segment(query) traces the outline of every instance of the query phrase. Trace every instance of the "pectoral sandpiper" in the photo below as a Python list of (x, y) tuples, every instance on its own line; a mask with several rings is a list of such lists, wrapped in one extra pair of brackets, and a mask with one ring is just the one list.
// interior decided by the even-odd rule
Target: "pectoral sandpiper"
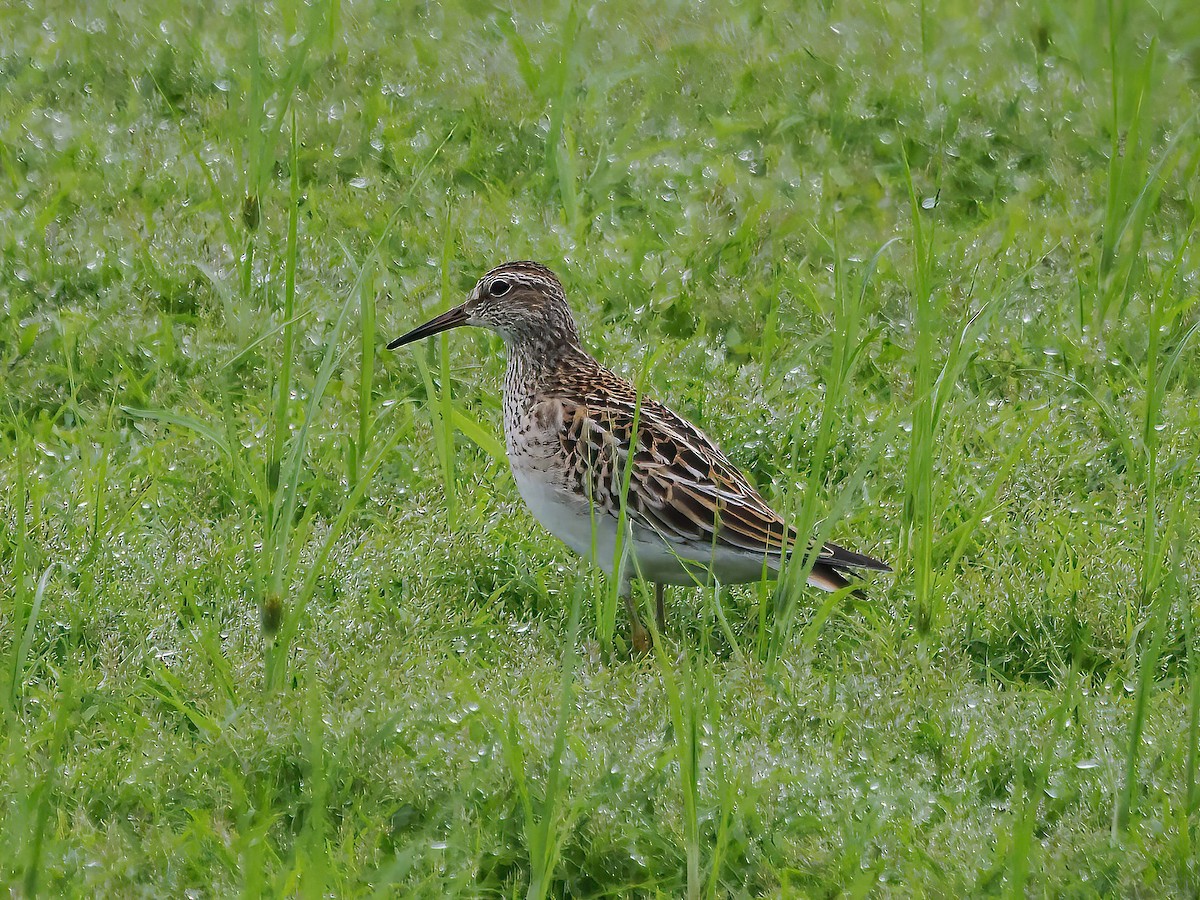
[[(723, 583), (748, 583), (777, 573), (799, 537), (704, 433), (662, 404), (639, 394), (631, 384), (601, 365), (583, 347), (560, 281), (550, 270), (536, 262), (508, 262), (484, 274), (463, 303), (387, 344), (389, 350), (461, 325), (484, 326), (497, 332), (506, 344), (508, 360), (503, 389), (503, 411), (507, 453), (518, 490), (535, 517), (551, 533), (615, 577), (629, 613), (634, 648), (643, 652), (650, 646), (649, 633), (639, 618), (631, 582), (636, 576), (656, 584), (658, 627), (664, 628), (663, 584), (704, 585), (713, 576)], [(809, 583), (830, 592), (850, 585), (846, 576), (854, 569), (891, 571), (882, 561), (825, 542), (809, 576)], [(617, 541), (621, 521), (627, 529), (624, 541)]]

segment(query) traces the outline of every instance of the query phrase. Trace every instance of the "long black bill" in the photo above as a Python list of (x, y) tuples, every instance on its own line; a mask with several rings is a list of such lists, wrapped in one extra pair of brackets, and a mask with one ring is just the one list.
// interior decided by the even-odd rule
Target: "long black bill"
[(441, 314), (387, 344), (387, 349), (392, 350), (404, 345), (439, 333), (467, 323), (468, 315), (463, 304)]

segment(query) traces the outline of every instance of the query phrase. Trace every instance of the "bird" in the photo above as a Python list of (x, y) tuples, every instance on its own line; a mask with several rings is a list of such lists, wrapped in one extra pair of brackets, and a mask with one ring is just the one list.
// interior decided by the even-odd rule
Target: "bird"
[[(502, 402), (506, 451), (518, 492), (533, 515), (553, 536), (615, 578), (630, 621), (632, 647), (641, 654), (649, 651), (653, 639), (639, 615), (632, 589), (635, 577), (655, 584), (657, 626), (661, 634), (666, 628), (664, 585), (743, 584), (777, 575), (800, 537), (769, 504), (751, 482), (701, 430), (603, 365), (585, 349), (560, 279), (547, 267), (534, 261), (510, 261), (491, 269), (479, 279), (465, 301), (386, 344), (389, 351), (460, 326), (481, 326), (500, 335), (507, 353)], [(823, 543), (807, 578), (810, 585), (832, 592), (851, 586), (858, 570), (892, 571), (885, 562), (831, 543)]]

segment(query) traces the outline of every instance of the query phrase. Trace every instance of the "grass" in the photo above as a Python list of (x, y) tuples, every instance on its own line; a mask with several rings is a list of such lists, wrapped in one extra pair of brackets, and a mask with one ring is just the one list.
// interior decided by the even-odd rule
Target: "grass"
[[(1196, 232), (1200, 199), (1200, 18), (1189, 3), (873, 4), (483, 6), (286, 1), (272, 6), (7, 5), (0, 10), (0, 834), (0, 880), (18, 895), (679, 896), (1193, 896), (1200, 890), (1200, 645), (1197, 630), (1200, 348)], [(629, 660), (623, 611), (612, 587), (539, 530), (519, 503), (498, 436), (503, 350), (495, 336), (467, 331), (392, 355), (382, 345), (464, 294), (483, 270), (505, 258), (539, 258), (558, 270), (595, 354), (701, 425), (803, 527), (891, 562), (896, 575), (869, 579), (866, 600), (805, 589), (800, 555), (781, 585), (671, 592), (669, 627), (652, 657)]]

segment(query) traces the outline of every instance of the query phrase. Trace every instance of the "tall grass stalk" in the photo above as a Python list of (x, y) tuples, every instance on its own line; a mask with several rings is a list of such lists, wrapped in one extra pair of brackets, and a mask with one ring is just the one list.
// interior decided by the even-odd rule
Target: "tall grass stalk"
[[(1197, 782), (1197, 774), (1200, 767), (1200, 653), (1197, 649), (1195, 614), (1189, 598), (1193, 596), (1194, 584), (1184, 580), (1181, 574), (1179, 579), (1182, 614), (1187, 651), (1188, 690), (1185, 762), (1186, 770), (1184, 821), (1187, 832), (1185, 843), (1189, 850), (1189, 858), (1196, 859), (1195, 853), (1197, 816), (1200, 811), (1200, 793)], [(1200, 462), (1200, 456), (1193, 459), (1193, 466)]]
[(349, 484), (353, 489), (358, 484), (364, 462), (369, 452), (369, 445), (373, 431), (373, 385), (374, 381), (376, 326), (375, 314), (376, 298), (374, 281), (375, 265), (374, 260), (368, 259), (360, 282), (359, 301), (361, 366), (359, 373), (357, 407), (358, 417), (356, 438), (349, 439), (351, 448), (348, 478)]
[[(813, 531), (811, 536), (812, 546), (803, 564), (810, 571), (820, 547), (830, 538), (833, 525), (849, 513), (851, 505), (857, 500), (862, 486), (883, 450), (895, 439), (900, 427), (899, 420), (895, 420), (888, 427), (881, 429), (856, 467), (843, 482), (826, 516)], [(848, 587), (841, 591), (828, 594), (807, 624), (800, 639), (802, 647), (810, 648), (814, 646), (824, 623), (837, 605), (854, 588)], [(779, 656), (769, 659), (768, 675), (772, 675)], [(781, 644), (781, 650), (787, 646), (786, 641)]]
[(78, 685), (73, 669), (65, 668), (59, 678), (59, 695), (55, 704), (53, 728), (48, 751), (44, 757), (44, 774), (29, 799), (33, 810), (28, 848), (22, 885), (24, 896), (35, 897), (39, 894), (46, 834), (52, 812), (57, 808), (59, 800), (55, 796), (63, 768), (62, 764), (69, 736), (77, 723), (79, 703)]
[(740, 789), (751, 782), (749, 778), (741, 777), (743, 773), (732, 771), (730, 764), (730, 751), (724, 742), (728, 733), (721, 701), (710, 665), (703, 665), (700, 672), (707, 701), (706, 708), (713, 759), (713, 773), (716, 792), (716, 831), (709, 863), (708, 884), (708, 898), (716, 900), (721, 882), (721, 876), (726, 852), (731, 836), (731, 820), (736, 807)]
[[(1098, 334), (1102, 333), (1116, 303), (1123, 307), (1129, 296), (1130, 281), (1135, 275), (1144, 223), (1146, 207), (1134, 199), (1136, 173), (1144, 168), (1146, 159), (1143, 136), (1144, 122), (1143, 113), (1146, 94), (1150, 86), (1157, 41), (1151, 42), (1142, 66), (1135, 69), (1133, 55), (1122, 45), (1131, 42), (1125, 25), (1129, 15), (1129, 4), (1123, 0), (1107, 0), (1108, 32), (1108, 57), (1110, 80), (1110, 141), (1100, 259), (1096, 270), (1097, 278), (1093, 322)], [(1129, 250), (1120, 253), (1127, 232), (1131, 238)]]
[[(285, 277), (283, 307), (283, 344), (276, 381), (276, 402), (274, 414), (272, 447), (267, 462), (267, 489), (275, 494), (276, 502), (269, 507), (266, 528), (267, 534), (278, 541), (282, 541), (286, 527), (276, 517), (281, 511), (279, 502), (284, 495), (279, 490), (280, 468), (282, 464), (286, 439), (290, 431), (290, 415), (292, 371), (294, 348), (294, 318), (298, 248), (297, 234), (300, 199), (298, 154), (298, 142), (295, 115), (293, 111), (290, 148), (290, 190), (287, 235), (285, 250)], [(283, 571), (277, 566), (272, 569), (262, 611), (264, 630), (269, 633), (277, 632), (282, 608)]]
[(314, 661), (310, 659), (305, 668), (305, 726), (302, 739), (305, 762), (306, 813), (302, 831), (296, 843), (295, 869), (298, 870), (301, 895), (307, 897), (324, 897), (328, 893), (329, 862), (326, 844), (329, 825), (327, 809), (329, 788), (329, 755), (326, 746), (326, 729), (323, 717), (325, 705), (319, 672)]
[(517, 29), (513, 19), (502, 15), (496, 17), (494, 25), (503, 36), (515, 61), (523, 83), (534, 99), (544, 104), (548, 121), (543, 152), (544, 168), (558, 192), (563, 215), (573, 236), (577, 241), (581, 239), (584, 220), (580, 214), (579, 179), (576, 171), (574, 139), (566, 123), (574, 103), (575, 75), (585, 63), (579, 47), (578, 37), (584, 21), (575, 0), (568, 0), (564, 17), (554, 32), (559, 38), (557, 52), (540, 61), (535, 59), (528, 43)]
[(579, 202), (576, 186), (573, 139), (566, 124), (568, 112), (572, 105), (573, 74), (581, 63), (577, 42), (582, 21), (576, 1), (572, 0), (567, 5), (566, 17), (560, 28), (561, 42), (557, 58), (543, 75), (546, 79), (549, 104), (549, 127), (547, 131), (545, 153), (547, 171), (554, 173), (565, 218), (572, 233), (578, 236), (579, 222)]
[[(269, 185), (275, 161), (274, 152), (289, 116), (301, 81), (306, 72), (311, 51), (323, 34), (328, 34), (332, 24), (335, 0), (307, 6), (308, 17), (301, 40), (291, 41), (281, 77), (273, 83), (267, 64), (262, 55), (256, 4), (249, 4), (249, 86), (245, 121), (246, 200), (242, 216), (249, 232), (243, 270), (243, 293), (249, 297), (252, 277), (253, 246), (252, 233), (256, 230), (261, 212), (261, 198)], [(268, 115), (268, 85), (276, 101), (276, 108)]]
[[(1186, 555), (1194, 534), (1195, 523), (1176, 509), (1172, 516), (1177, 523), (1172, 536), (1169, 567), (1165, 575), (1163, 589), (1170, 597), (1178, 599), (1186, 659), (1182, 661), (1186, 680), (1182, 691), (1186, 694), (1182, 756), (1184, 767), (1182, 804), (1171, 809), (1177, 828), (1179, 845), (1183, 848), (1180, 881), (1195, 889), (1200, 872), (1200, 862), (1195, 853), (1195, 827), (1194, 822), (1197, 767), (1197, 732), (1200, 727), (1200, 690), (1197, 686), (1196, 649), (1194, 643), (1193, 603), (1186, 561)], [(1200, 451), (1193, 454), (1191, 462), (1193, 468), (1200, 460)]]
[(251, 793), (246, 776), (238, 766), (224, 766), (221, 771), (230, 793), (230, 812), (236, 824), (231, 850), (235, 855), (241, 881), (241, 896), (246, 899), (259, 898), (275, 892), (267, 889), (267, 876), (274, 861), (271, 857), (269, 835), (280, 815), (272, 809), (269, 779), (257, 779), (258, 788), (255, 793)]
[(1033, 413), (1030, 423), (1020, 438), (1014, 442), (1008, 454), (1000, 464), (989, 476), (989, 482), (976, 503), (971, 514), (954, 529), (939, 540), (935, 549), (935, 556), (939, 561), (939, 573), (935, 583), (935, 591), (939, 597), (949, 591), (957, 573), (957, 566), (967, 549), (973, 536), (985, 518), (994, 512), (996, 495), (1026, 455), (1030, 441), (1049, 417), (1045, 409)]
[(1171, 325), (1180, 310), (1169, 303), (1176, 275), (1185, 256), (1194, 230), (1181, 243), (1172, 266), (1148, 301), (1145, 406), (1141, 432), (1143, 459), (1141, 469), (1144, 497), (1142, 548), (1140, 564), (1140, 607), (1148, 612), (1143, 632), (1150, 631), (1141, 641), (1141, 652), (1136, 665), (1138, 677), (1125, 760), (1124, 782), (1114, 807), (1113, 820), (1114, 839), (1127, 827), (1137, 790), (1137, 768), (1145, 719), (1161, 652), (1167, 617), (1174, 596), (1161, 585), (1162, 553), (1159, 546), (1183, 520), (1181, 495), (1165, 521), (1160, 523), (1158, 510), (1160, 425), (1162, 404), (1176, 367), (1200, 326), (1200, 320), (1182, 334), (1171, 355), (1164, 361), (1160, 361), (1162, 331)]
[(1147, 100), (1153, 96), (1156, 87), (1157, 37), (1151, 39), (1139, 66), (1130, 33), (1125, 24), (1129, 17), (1129, 3), (1122, 0), (1107, 0), (1110, 80), (1110, 147), (1106, 184), (1100, 258), (1096, 267), (1095, 300), (1092, 319), (1097, 335), (1101, 335), (1115, 312), (1124, 314), (1146, 265), (1142, 246), (1161, 192), (1173, 170), (1178, 154), (1187, 149), (1196, 152), (1191, 136), (1200, 117), (1200, 110), (1193, 112), (1168, 141), (1153, 166), (1149, 166), (1150, 154), (1146, 133), (1154, 127), (1146, 118)]
[[(934, 304), (932, 284), (934, 235), (932, 228), (927, 232), (922, 223), (923, 205), (918, 197), (906, 152), (902, 152), (906, 184), (909, 192), (913, 255), (913, 293), (916, 301), (914, 327), (916, 336), (911, 435), (905, 479), (905, 500), (902, 513), (901, 560), (911, 566), (917, 631), (924, 636), (939, 627), (944, 607), (944, 593), (953, 570), (943, 566), (944, 576), (940, 581), (935, 567), (936, 531), (935, 501), (937, 485), (934, 472), (937, 438), (957, 387), (958, 380), (971, 357), (970, 349), (1004, 301), (989, 300), (970, 313), (954, 338), (939, 367), (935, 364), (935, 350), (940, 318)], [(959, 544), (954, 554), (960, 553), (979, 519), (972, 517), (970, 526), (958, 534)], [(1029, 276), (1031, 269), (1019, 275), (1017, 281)], [(1011, 453), (1007, 465), (1016, 464)]]
[(664, 647), (661, 641), (655, 641), (656, 658), (671, 721), (680, 788), (686, 872), (686, 895), (689, 900), (698, 900), (702, 889), (700, 858), (700, 825), (699, 816), (701, 772), (700, 759), (702, 747), (700, 733), (707, 714), (703, 688), (697, 684), (697, 670), (705, 668), (697, 659), (695, 650), (685, 646), (678, 658)]
[(248, 301), (253, 293), (253, 266), (256, 231), (260, 222), (264, 171), (260, 161), (265, 155), (265, 111), (262, 97), (264, 74), (264, 65), (261, 56), (257, 4), (247, 4), (247, 12), (250, 20), (248, 30), (248, 83), (247, 87), (244, 142), (245, 180), (242, 220), (246, 230), (242, 243), (240, 295)]
[[(835, 260), (834, 283), (835, 298), (830, 361), (824, 370), (825, 392), (816, 440), (808, 462), (808, 471), (798, 516), (793, 520), (796, 531), (803, 536), (812, 534), (817, 522), (828, 457), (840, 408), (862, 352), (874, 337), (873, 333), (859, 339), (863, 320), (867, 289), (880, 259), (896, 239), (887, 241), (873, 254), (865, 270), (858, 291), (851, 291), (847, 286), (836, 219), (834, 225), (833, 251)], [(790, 641), (800, 595), (820, 551), (822, 540), (814, 540), (812, 548), (799, 557), (794, 550), (784, 566), (776, 600), (770, 638), (766, 646), (768, 667), (772, 668)], [(798, 468), (799, 430), (803, 423), (798, 421), (793, 425), (791, 470)]]
[[(457, 527), (458, 515), (457, 490), (455, 479), (454, 452), (454, 431), (452, 423), (448, 421), (444, 412), (447, 405), (452, 406), (450, 395), (451, 387), (449, 382), (443, 381), (440, 387), (435, 383), (431, 369), (429, 354), (433, 353), (432, 348), (425, 348), (425, 355), (418, 353), (414, 355), (427, 397), (426, 405), (434, 438), (436, 456), (442, 477), (448, 527), (452, 531)], [(448, 357), (448, 348), (444, 337), (438, 340), (442, 358)]]
[[(437, 459), (444, 486), (447, 525), (452, 532), (457, 528), (459, 503), (456, 479), (456, 463), (454, 426), (456, 410), (452, 395), (452, 372), (450, 358), (449, 335), (444, 333), (438, 337), (437, 348), (438, 385), (434, 381), (433, 370), (435, 359), (434, 345), (429, 341), (421, 353), (416, 354), (416, 361), (426, 393), (427, 407), (434, 439)], [(450, 210), (448, 205), (444, 220), (440, 271), (440, 310), (448, 309), (457, 303), (458, 299), (452, 292), (449, 275), (453, 251)]]
[[(1115, 842), (1129, 824), (1131, 812), (1137, 796), (1138, 767), (1142, 737), (1163, 645), (1167, 616), (1173, 598), (1170, 592), (1157, 582), (1147, 591), (1143, 585), (1143, 597), (1148, 607), (1148, 616), (1139, 632), (1140, 653), (1136, 659), (1137, 683), (1125, 754), (1123, 784), (1114, 807), (1112, 833)], [(1178, 511), (1167, 520), (1166, 530), (1173, 528), (1178, 516)], [(1143, 559), (1143, 576), (1148, 572)], [(1131, 657), (1135, 650), (1131, 646)]]
[(934, 607), (933, 533), (934, 521), (934, 352), (938, 323), (932, 295), (932, 229), (928, 236), (922, 222), (922, 206), (917, 194), (907, 154), (901, 143), (901, 154), (910, 203), (913, 274), (912, 294), (915, 300), (915, 315), (913, 326), (916, 340), (913, 391), (914, 397), (902, 523), (902, 552), (912, 571), (916, 624), (921, 635), (931, 631), (940, 615)]
[(19, 636), (25, 628), (28, 620), (30, 606), (27, 579), (27, 557), (29, 550), (28, 523), (28, 510), (29, 496), (26, 471), (28, 460), (24, 434), (18, 429), (15, 440), (17, 464), (13, 504), (16, 515), (16, 526), (12, 552), (11, 585), (13, 604), (10, 635), (8, 674), (8, 683), (0, 692), (4, 704), (3, 711), (5, 720), (14, 711), (22, 683)]
[[(39, 618), (43, 607), (46, 589), (57, 565), (52, 563), (44, 571), (38, 580), (31, 603), (24, 615), (25, 619), (19, 644), (15, 649), (11, 677), (12, 681), (10, 703), (14, 708), (24, 682), (24, 672), (33, 643)], [(15, 645), (18, 633), (15, 629), (13, 635)]]
[(1049, 738), (1043, 745), (1040, 760), (1031, 785), (1026, 785), (1017, 815), (1006, 864), (1008, 872), (1007, 896), (1013, 898), (1023, 898), (1027, 896), (1026, 888), (1034, 846), (1033, 837), (1042, 798), (1047, 786), (1057, 747), (1069, 711), (1075, 701), (1075, 688), (1078, 674), (1077, 665), (1073, 660), (1062, 696), (1053, 716)]
[[(280, 524), (267, 546), (272, 552), (270, 569), (272, 579), (267, 596), (269, 601), (274, 597), (282, 598), (285, 573), (294, 573), (304, 542), (293, 538), (306, 534), (311, 524), (312, 506), (294, 535), (292, 530), (309, 430), (327, 390), (339, 357), (338, 346), (355, 299), (360, 293), (367, 272), (372, 271), (378, 260), (381, 248), (393, 229), (401, 213), (407, 209), (408, 201), (452, 133), (452, 129), (444, 140), (438, 144), (397, 205), (356, 276), (342, 303), (337, 317), (326, 333), (325, 348), (301, 425), (291, 443), (289, 453), (282, 465), (281, 479), (273, 507), (281, 512), (269, 520)], [(288, 648), (298, 626), (298, 611), (285, 609), (281, 604), (278, 633), (268, 644), (265, 661), (265, 686), (272, 691), (280, 685), (285, 671)], [(322, 560), (354, 508), (365, 492), (364, 480), (344, 502), (337, 526), (328, 536), (321, 554)], [(300, 596), (306, 601), (315, 586), (316, 571), (311, 569)], [(377, 457), (376, 464), (370, 467), (373, 472), (382, 457)]]
[[(440, 352), (439, 356), (441, 389), (438, 397), (440, 414), (438, 420), (442, 429), (441, 439), (438, 444), (447, 495), (447, 520), (452, 531), (456, 528), (458, 506), (456, 464), (453, 423), (452, 373), (449, 346), (449, 332), (444, 332), (439, 336)], [(454, 250), (452, 226), (452, 207), (447, 204), (444, 222), (440, 272), (441, 305), (444, 310), (458, 304), (460, 298), (454, 295), (450, 279), (450, 268)]]
[(567, 779), (562, 766), (567, 739), (576, 711), (576, 684), (579, 661), (577, 646), (582, 607), (583, 582), (579, 581), (573, 591), (564, 654), (554, 739), (549, 757), (545, 788), (540, 801), (535, 800), (529, 783), (525, 752), (515, 706), (510, 707), (505, 717), (494, 711), (493, 717), (500, 735), (506, 763), (514, 779), (524, 814), (524, 834), (530, 862), (530, 882), (526, 895), (529, 900), (543, 900), (549, 895), (561, 856), (563, 839), (568, 831), (570, 814)]

